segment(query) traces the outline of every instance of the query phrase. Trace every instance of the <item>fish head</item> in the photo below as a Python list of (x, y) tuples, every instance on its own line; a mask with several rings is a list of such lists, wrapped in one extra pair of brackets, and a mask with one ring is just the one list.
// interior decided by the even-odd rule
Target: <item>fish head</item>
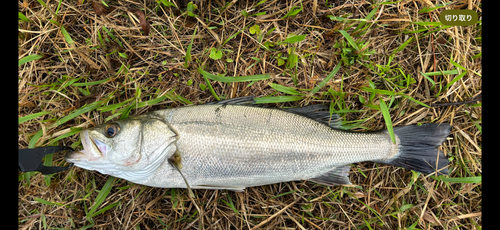
[(106, 123), (98, 126), (81, 131), (80, 136), (83, 150), (73, 152), (66, 155), (66, 161), (72, 163), (76, 166), (90, 170), (96, 170), (102, 173), (115, 176), (135, 182), (144, 179), (162, 163), (175, 148), (175, 133), (171, 130), (163, 119), (144, 115), (133, 118)]

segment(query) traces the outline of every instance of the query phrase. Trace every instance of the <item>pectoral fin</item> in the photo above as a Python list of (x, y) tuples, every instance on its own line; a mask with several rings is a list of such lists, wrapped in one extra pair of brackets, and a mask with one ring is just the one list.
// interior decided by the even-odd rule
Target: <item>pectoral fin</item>
[(184, 176), (181, 171), (182, 167), (181, 160), (182, 159), (180, 154), (177, 150), (168, 160), (169, 163), (176, 168), (179, 173), (183, 179), (185, 183), (188, 190), (188, 192), (191, 198), (195, 198), (194, 193), (193, 193), (189, 184)]
[(317, 177), (310, 179), (312, 181), (321, 184), (329, 186), (336, 185), (342, 185), (351, 184), (348, 177), (348, 173), (350, 169), (350, 166), (341, 166), (339, 167), (333, 168), (333, 169), (325, 173), (320, 175)]
[(182, 165), (182, 159), (181, 155), (178, 150), (168, 159), (170, 163), (176, 167), (176, 168), (180, 170), (183, 166)]

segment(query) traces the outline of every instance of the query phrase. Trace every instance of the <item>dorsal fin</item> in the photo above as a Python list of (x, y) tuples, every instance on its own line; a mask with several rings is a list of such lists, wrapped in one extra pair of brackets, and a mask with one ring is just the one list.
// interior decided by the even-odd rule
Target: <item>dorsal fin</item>
[[(342, 129), (342, 124), (339, 115), (334, 113), (330, 117), (329, 106), (321, 104), (317, 104), (315, 105), (310, 105), (302, 107), (288, 108), (282, 110), (304, 116), (317, 121), (325, 124), (333, 128)], [(266, 107), (266, 104), (255, 104), (254, 96), (244, 96), (246, 97), (241, 97), (206, 103), (204, 105), (240, 105), (249, 106)]]
[(340, 118), (338, 114), (333, 113), (331, 117), (330, 116), (329, 107), (326, 105), (321, 104), (317, 104), (315, 105), (308, 105), (308, 106), (292, 108), (284, 109), (286, 111), (304, 116), (320, 122), (325, 124), (333, 128), (340, 129), (342, 129), (342, 124)]
[(244, 96), (246, 97), (241, 97), (217, 101), (206, 103), (203, 105), (246, 105), (251, 106), (255, 105), (254, 96)]

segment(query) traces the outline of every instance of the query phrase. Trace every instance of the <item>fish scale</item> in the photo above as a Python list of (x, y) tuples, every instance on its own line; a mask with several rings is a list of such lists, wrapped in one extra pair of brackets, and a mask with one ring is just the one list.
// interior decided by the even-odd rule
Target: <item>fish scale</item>
[(314, 105), (290, 109), (265, 108), (253, 105), (253, 98), (246, 97), (194, 106), (190, 106), (161, 110), (122, 120), (107, 123), (82, 131), (81, 136), (84, 150), (74, 152), (67, 155), (65, 159), (77, 166), (90, 170), (95, 170), (144, 185), (168, 188), (186, 188), (188, 183), (192, 189), (226, 189), (240, 191), (248, 187), (298, 180), (309, 180), (325, 185), (350, 184), (347, 173), (350, 169), (349, 164), (366, 161), (372, 161), (406, 168), (425, 173), (447, 174), (448, 159), (438, 148), (450, 133), (450, 124), (430, 124), (393, 127), (396, 143), (392, 142), (387, 130), (372, 132), (352, 132), (339, 129), (340, 125), (335, 122), (338, 116), (331, 116), (328, 111), (322, 111), (326, 106)]
[(161, 116), (168, 117), (167, 121), (179, 137), (176, 144), (178, 150), (181, 154), (184, 166), (182, 171), (192, 187), (199, 185), (222, 186), (229, 184), (235, 187), (247, 187), (293, 180), (313, 178), (326, 172), (337, 166), (341, 166), (362, 161), (382, 159), (386, 158), (394, 147), (388, 135), (384, 133), (365, 134), (335, 130), (323, 124), (299, 115), (280, 110), (265, 108), (235, 105), (204, 105), (206, 106), (188, 107), (161, 112)]

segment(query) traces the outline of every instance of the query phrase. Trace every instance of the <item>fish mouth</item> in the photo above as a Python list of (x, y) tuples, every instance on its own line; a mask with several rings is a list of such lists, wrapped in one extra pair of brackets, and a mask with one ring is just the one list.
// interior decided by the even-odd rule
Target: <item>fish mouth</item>
[(65, 158), (67, 162), (74, 163), (76, 161), (80, 161), (84, 160), (89, 161), (94, 161), (102, 158), (107, 150), (107, 145), (97, 139), (93, 138), (89, 136), (89, 130), (85, 130), (80, 133), (80, 137), (83, 147), (83, 149), (79, 151), (76, 151), (66, 154)]

